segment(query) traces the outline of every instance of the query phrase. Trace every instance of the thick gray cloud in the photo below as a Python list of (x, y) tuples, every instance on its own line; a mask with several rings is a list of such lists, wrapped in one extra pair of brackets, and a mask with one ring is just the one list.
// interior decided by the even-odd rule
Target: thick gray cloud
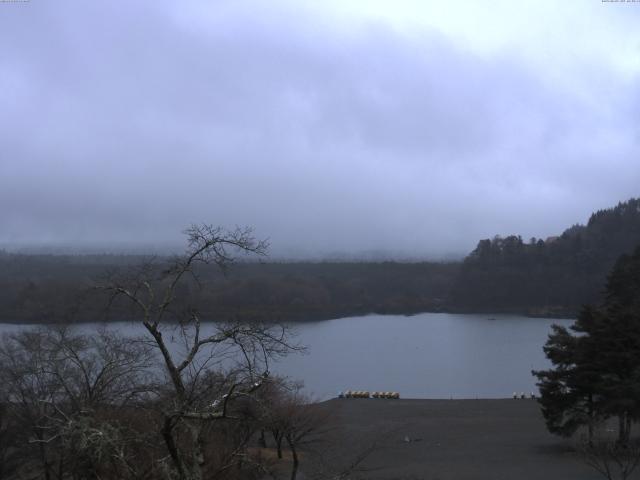
[[(468, 252), (479, 238), (511, 233), (544, 237), (585, 218), (592, 211), (639, 194), (640, 37), (634, 31), (640, 7), (627, 11), (586, 9), (573, 16), (593, 30), (593, 35), (535, 29), (507, 30), (510, 12), (494, 15), (491, 23), (461, 30), (453, 23), (409, 25), (398, 20), (398, 13), (345, 11), (327, 2), (304, 8), (285, 2), (139, 2), (32, 1), (25, 4), (0, 4), (0, 146), (0, 243), (39, 245), (179, 245), (181, 228), (192, 222), (254, 226), (258, 235), (270, 238), (275, 256), (379, 251), (416, 257)], [(532, 15), (567, 16), (549, 7)]]

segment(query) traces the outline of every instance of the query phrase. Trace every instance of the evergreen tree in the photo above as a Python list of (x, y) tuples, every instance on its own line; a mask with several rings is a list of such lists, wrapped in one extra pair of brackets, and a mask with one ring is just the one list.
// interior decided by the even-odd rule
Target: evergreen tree
[[(532, 372), (539, 380), (538, 385), (540, 392), (539, 402), (549, 431), (562, 436), (570, 436), (580, 427), (586, 424), (591, 441), (594, 426), (599, 416), (599, 410), (595, 402), (600, 398), (598, 391), (599, 372), (596, 362), (596, 344), (589, 335), (576, 336), (564, 327), (555, 325), (544, 348), (545, 353), (555, 367), (549, 370)], [(586, 306), (581, 313), (576, 323), (570, 328), (575, 331), (597, 322), (598, 311)]]
[(545, 353), (552, 363), (553, 369), (532, 372), (537, 377), (541, 395), (539, 400), (549, 431), (564, 436), (570, 436), (582, 425), (589, 426), (590, 439), (595, 420), (617, 416), (619, 423), (619, 442), (624, 445), (629, 441), (632, 422), (640, 418), (640, 246), (632, 256), (623, 255), (616, 263), (608, 279), (605, 302), (600, 308), (584, 307), (571, 329), (573, 333), (563, 327), (555, 326), (544, 348)]
[(599, 359), (602, 377), (601, 388), (604, 401), (603, 408), (607, 414), (617, 416), (619, 420), (619, 441), (625, 444), (629, 438), (632, 422), (640, 418), (640, 247), (631, 255), (624, 255), (619, 258), (608, 278), (605, 301), (603, 308), (604, 312), (603, 319), (598, 324), (593, 336), (598, 339), (600, 352)]

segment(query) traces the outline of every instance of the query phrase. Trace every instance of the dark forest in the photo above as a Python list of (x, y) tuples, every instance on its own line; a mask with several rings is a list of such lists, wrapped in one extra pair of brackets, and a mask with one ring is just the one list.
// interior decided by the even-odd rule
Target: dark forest
[[(181, 287), (185, 305), (198, 305), (203, 318), (210, 320), (306, 321), (372, 313), (410, 314), (427, 311), (517, 313), (535, 316), (574, 316), (583, 304), (600, 302), (607, 275), (619, 255), (632, 252), (640, 242), (640, 199), (631, 199), (614, 207), (593, 212), (586, 225), (575, 224), (556, 237), (524, 240), (516, 235), (480, 240), (476, 248), (461, 262), (268, 262), (237, 262), (224, 274), (212, 266), (203, 266), (199, 274), (204, 289), (187, 282)], [(113, 304), (106, 310), (107, 297), (92, 288), (104, 275), (126, 269), (133, 264), (161, 265), (160, 259), (135, 255), (31, 255), (2, 252), (0, 256), (0, 316), (8, 322), (78, 322), (128, 319), (132, 314), (125, 305)]]

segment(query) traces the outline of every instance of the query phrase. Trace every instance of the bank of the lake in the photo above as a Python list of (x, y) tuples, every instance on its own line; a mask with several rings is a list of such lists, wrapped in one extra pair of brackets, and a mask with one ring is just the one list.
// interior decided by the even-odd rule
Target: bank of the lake
[(354, 458), (374, 441), (378, 446), (362, 465), (367, 470), (365, 478), (383, 479), (494, 480), (595, 480), (602, 477), (583, 463), (574, 450), (574, 442), (553, 436), (546, 431), (538, 404), (533, 400), (411, 400), (339, 399), (326, 402), (326, 408), (333, 412), (337, 424), (341, 426), (343, 434), (353, 440), (347, 443), (348, 454)]

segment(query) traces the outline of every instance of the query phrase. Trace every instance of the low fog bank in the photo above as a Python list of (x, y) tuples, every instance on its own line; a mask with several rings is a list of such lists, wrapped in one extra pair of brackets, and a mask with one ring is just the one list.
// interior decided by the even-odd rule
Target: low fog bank
[[(407, 263), (428, 261), (433, 262), (441, 262), (460, 261), (470, 252), (466, 251), (439, 253), (419, 253), (407, 251), (397, 251), (375, 250), (356, 252), (330, 250), (319, 250), (315, 251), (303, 248), (293, 248), (289, 249), (270, 249), (269, 253), (263, 257), (247, 256), (239, 255), (236, 261), (245, 262), (274, 262), (278, 263), (301, 262), (382, 262), (390, 261)], [(56, 244), (10, 244), (0, 245), (0, 250), (11, 254), (32, 255), (82, 256), (104, 255), (137, 257), (146, 256), (168, 257), (184, 254), (184, 246), (176, 245), (148, 245), (132, 243), (120, 242), (111, 244), (82, 244), (78, 245)]]

